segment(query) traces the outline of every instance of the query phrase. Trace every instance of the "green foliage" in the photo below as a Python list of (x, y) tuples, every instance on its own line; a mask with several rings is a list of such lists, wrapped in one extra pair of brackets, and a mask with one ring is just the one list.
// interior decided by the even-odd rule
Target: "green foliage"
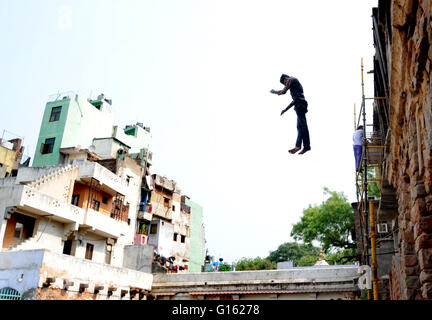
[(340, 250), (333, 254), (328, 254), (330, 255), (325, 256), (325, 260), (331, 265), (335, 265), (335, 264), (339, 265), (348, 264), (353, 264), (355, 261), (355, 257), (356, 249), (354, 248), (349, 248), (351, 249)]
[(320, 205), (310, 206), (303, 211), (303, 215), (300, 222), (294, 225), (290, 235), (296, 240), (301, 240), (305, 243), (311, 245), (314, 240), (320, 242), (325, 253), (332, 249), (344, 249), (353, 248), (354, 244), (350, 240), (351, 231), (354, 226), (354, 216), (352, 208), (344, 194), (329, 190), (328, 188), (324, 188), (324, 194), (328, 194), (329, 198)]
[(144, 224), (143, 223), (140, 227), (139, 232), (142, 234), (148, 234), (148, 225)]
[(318, 261), (319, 257), (319, 255), (305, 255), (300, 258), (297, 263), (297, 266), (312, 266)]
[[(372, 181), (368, 182), (368, 189), (367, 187), (368, 192), (368, 196), (371, 196), (380, 197), (380, 190), (376, 181)], [(370, 166), (370, 167), (367, 168), (367, 178), (370, 179), (376, 179), (376, 173), (375, 168)]]
[(293, 242), (282, 243), (275, 251), (271, 251), (267, 258), (243, 258), (236, 262), (236, 270), (240, 271), (245, 270), (260, 270), (277, 269), (277, 263), (292, 260), (295, 266), (312, 266), (317, 262), (320, 257), (320, 249), (312, 245), (312, 241), (317, 241), (321, 244), (323, 251), (328, 254), (323, 258), (331, 265), (338, 264), (352, 264), (355, 260), (355, 245), (351, 239), (351, 231), (354, 227), (354, 217), (353, 210), (345, 195), (341, 192), (330, 191), (328, 188), (324, 188), (324, 193), (329, 197), (320, 205), (311, 205), (303, 211), (303, 215), (298, 223), (294, 225), (290, 235), (296, 240), (301, 240), (304, 244)]
[(274, 262), (281, 262), (290, 260), (297, 264), (300, 259), (304, 256), (309, 255), (319, 255), (319, 248), (314, 247), (310, 244), (304, 245), (306, 244), (299, 244), (295, 242), (289, 242), (279, 245), (277, 250), (270, 252), (268, 259)]
[(251, 258), (243, 258), (236, 262), (236, 271), (255, 270), (268, 270), (274, 269), (278, 268), (276, 262), (273, 262), (266, 258), (263, 258), (257, 257), (253, 259)]
[[(294, 242), (288, 243), (288, 242), (280, 245), (275, 251), (271, 251), (268, 257), (264, 258), (259, 257), (253, 258), (243, 258), (236, 262), (236, 271), (251, 270), (266, 270), (277, 269), (277, 263), (285, 261), (293, 261), (294, 265), (298, 265), (305, 266), (314, 264), (318, 258), (319, 254), (319, 248), (314, 247), (311, 245), (299, 244)], [(315, 259), (314, 263), (310, 264), (312, 260)], [(304, 258), (301, 260), (304, 256), (312, 258)]]
[(219, 265), (219, 271), (222, 272), (226, 271), (230, 271), (232, 270), (231, 266), (224, 263), (224, 264)]

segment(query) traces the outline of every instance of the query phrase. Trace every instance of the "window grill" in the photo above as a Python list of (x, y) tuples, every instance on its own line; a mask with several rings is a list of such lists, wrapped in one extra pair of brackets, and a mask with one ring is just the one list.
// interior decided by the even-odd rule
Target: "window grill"
[(0, 289), (0, 300), (22, 300), (22, 293), (12, 288), (6, 287), (7, 288)]

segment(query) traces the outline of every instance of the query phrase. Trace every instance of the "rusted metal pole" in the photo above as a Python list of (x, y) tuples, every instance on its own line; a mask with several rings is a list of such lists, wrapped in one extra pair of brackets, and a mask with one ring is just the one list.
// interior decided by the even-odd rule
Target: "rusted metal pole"
[[(369, 208), (368, 203), (368, 188), (367, 165), (367, 152), (366, 147), (367, 149), (366, 130), (366, 113), (365, 104), (364, 81), (364, 73), (363, 56), (361, 59), (361, 75), (362, 97), (362, 105), (361, 103), (363, 126), (363, 140), (362, 149), (363, 161), (362, 165), (363, 181), (363, 191), (364, 189), (363, 199), (364, 203), (363, 208), (363, 214), (365, 218), (367, 217)], [(367, 228), (367, 223), (366, 225), (365, 240), (364, 244), (366, 247), (366, 255), (368, 252), (367, 248), (368, 244), (367, 233), (368, 235)], [(370, 261), (367, 254), (365, 260)], [(368, 289), (368, 299), (371, 299), (370, 295)]]
[(356, 104), (354, 104), (354, 132), (357, 128), (356, 121), (357, 123), (356, 119), (357, 121), (356, 110)]
[(370, 224), (371, 232), (370, 230), (371, 246), (372, 264), (371, 268), (372, 272), (373, 297), (374, 300), (379, 300), (378, 295), (378, 290), (377, 267), (378, 267), (376, 259), (376, 226), (374, 214), (374, 209), (373, 202), (369, 202)]

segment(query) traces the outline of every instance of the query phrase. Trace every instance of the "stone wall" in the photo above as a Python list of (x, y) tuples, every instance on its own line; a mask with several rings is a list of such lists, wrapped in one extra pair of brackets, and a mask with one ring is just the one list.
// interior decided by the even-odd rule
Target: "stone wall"
[[(362, 282), (359, 278), (361, 274), (361, 267), (357, 265), (339, 265), (337, 266), (326, 266), (296, 267), (287, 269), (221, 272), (177, 273), (163, 273), (153, 274), (152, 294), (156, 300), (162, 299), (179, 300), (200, 299), (204, 300), (217, 299), (270, 299), (274, 300), (283, 299), (293, 299), (297, 300), (310, 299), (360, 299), (360, 290), (358, 284)], [(370, 268), (368, 275), (370, 280)]]
[[(393, 261), (392, 267), (392, 271), (389, 278), (389, 287), (390, 299), (393, 300), (401, 300), (401, 296), (400, 283), (399, 275), (400, 273), (398, 269), (399, 262), (397, 261)], [(395, 260), (396, 256), (392, 259)]]
[[(390, 4), (392, 37), (389, 63), (390, 67), (390, 96), (389, 100), (390, 110), (390, 135), (389, 152), (386, 162), (388, 182), (396, 189), (398, 204), (398, 217), (399, 237), (398, 242), (400, 258), (400, 299), (432, 299), (432, 114), (431, 103), (430, 66), (432, 55), (430, 44), (432, 40), (431, 19), (431, 0), (393, 0)], [(395, 277), (392, 277), (392, 283), (396, 286)], [(397, 267), (393, 260), (393, 271)]]

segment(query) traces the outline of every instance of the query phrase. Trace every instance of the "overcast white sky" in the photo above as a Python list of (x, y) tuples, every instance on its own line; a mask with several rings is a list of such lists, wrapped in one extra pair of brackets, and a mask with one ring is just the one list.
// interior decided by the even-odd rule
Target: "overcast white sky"
[[(141, 0), (116, 1), (104, 0), (44, 1), (4, 0), (0, 2), (0, 36), (2, 43), (0, 54), (0, 133), (7, 138), (13, 133), (24, 138), (25, 153), (33, 157), (44, 108), (49, 94), (71, 90), (86, 97), (103, 93), (112, 100), (117, 124), (122, 126), (141, 122), (150, 127), (153, 137), (153, 171), (176, 181), (183, 193), (203, 207), (207, 244), (210, 254), (230, 262), (245, 257), (263, 257), (283, 243), (292, 240), (289, 235), (293, 224), (299, 221), (303, 211), (310, 204), (319, 204), (324, 201), (323, 186), (335, 191), (343, 191), (350, 201), (355, 201), (354, 161), (352, 143), (355, 103), (359, 112), (361, 102), (361, 58), (364, 57), (366, 97), (373, 97), (373, 76), (365, 73), (373, 68), (372, 7), (377, 6), (377, 0), (342, 1), (242, 0)], [(302, 84), (309, 104), (308, 120), (312, 150), (304, 155), (290, 155), (287, 150), (294, 147), (296, 136), (296, 115), (293, 109), (281, 116), (279, 112), (291, 102), (290, 94), (280, 96), (269, 94), (270, 89), (282, 89), (279, 79), (282, 72), (297, 77)]]

